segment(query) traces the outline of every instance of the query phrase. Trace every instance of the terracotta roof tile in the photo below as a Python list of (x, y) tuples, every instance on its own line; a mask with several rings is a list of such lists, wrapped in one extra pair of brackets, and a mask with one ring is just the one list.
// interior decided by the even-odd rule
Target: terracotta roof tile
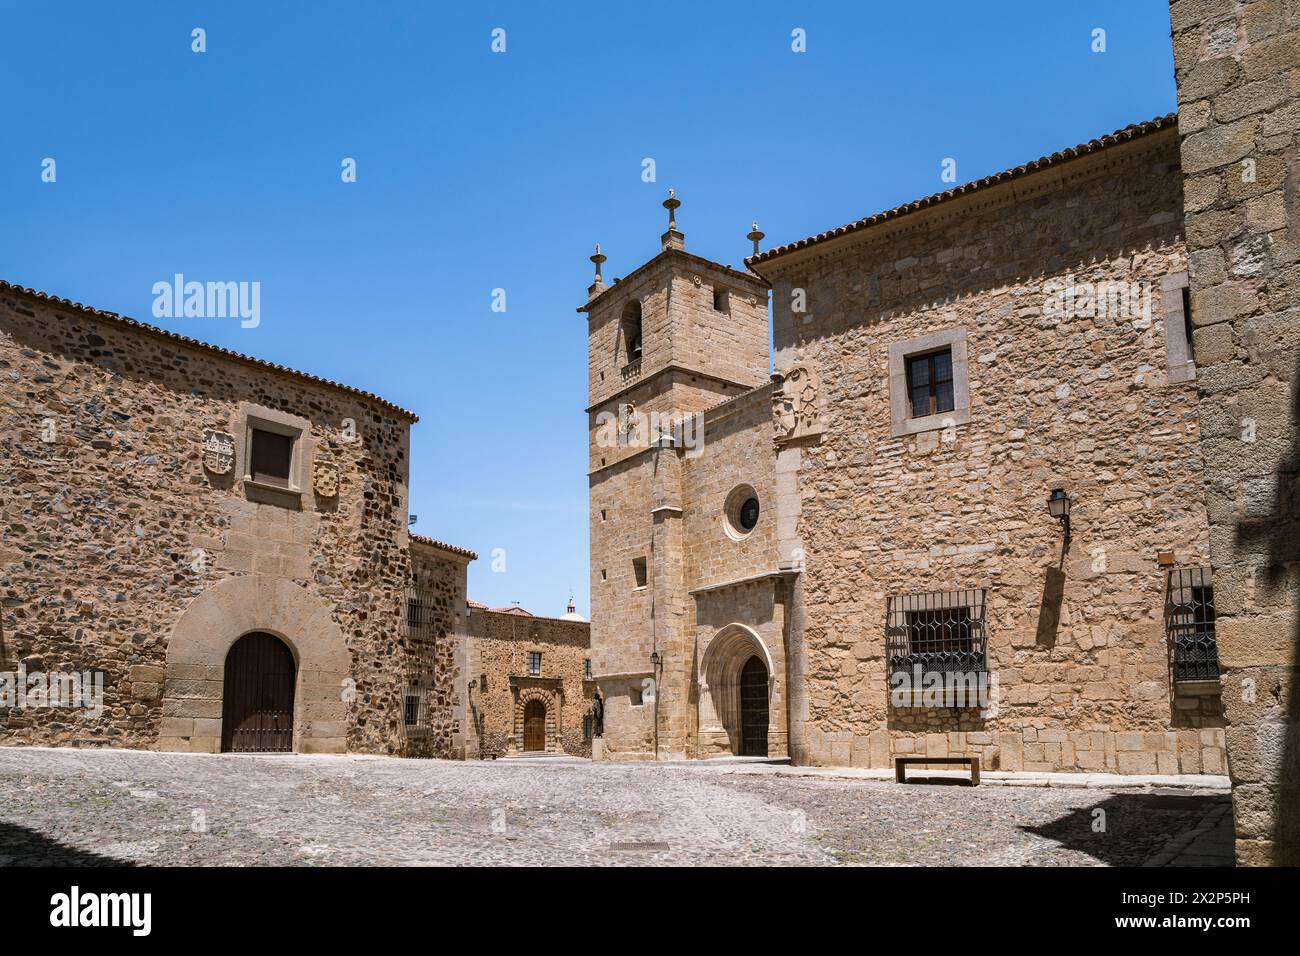
[(804, 248), (936, 205), (976, 191), (1084, 156), (1115, 145), (1177, 125), (1177, 113), (1170, 113), (1144, 122), (1133, 124), (1100, 137), (1024, 164), (918, 200), (855, 221), (795, 242), (773, 248), (745, 259), (746, 266), (764, 263), (785, 254)]
[(286, 374), (372, 401), (414, 423), (419, 417), (412, 412), (388, 401), (373, 393), (284, 366), (162, 329), (119, 314), (99, 309), (0, 279), (0, 291), (6, 291), (64, 308), (72, 309), (84, 314), (155, 337), (184, 344), (202, 351), (236, 361)]
[(430, 537), (413, 533), (408, 534), (411, 540), (424, 545), (434, 547), (444, 551), (464, 556), (472, 560), (476, 560), (478, 556), (471, 550), (434, 539)]

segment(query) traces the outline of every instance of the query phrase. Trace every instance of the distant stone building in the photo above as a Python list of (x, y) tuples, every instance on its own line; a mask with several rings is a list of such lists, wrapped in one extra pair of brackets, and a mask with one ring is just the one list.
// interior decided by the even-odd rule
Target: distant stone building
[(594, 734), (593, 711), (595, 684), (591, 674), (590, 625), (575, 612), (572, 600), (561, 618), (539, 617), (519, 607), (491, 609), (471, 602), (469, 620), (469, 648), (470, 756), (486, 757), (531, 753), (548, 753), (590, 756)]
[[(974, 754), (1003, 771), (1225, 772), (1195, 363), (1188, 338), (1181, 178), (1175, 117), (1167, 116), (790, 245), (755, 253), (744, 273), (685, 252), (672, 197), (661, 253), (609, 287), (598, 270), (583, 311), (588, 317), (593, 660), (606, 708), (604, 754), (611, 759), (749, 754), (790, 757), (802, 764), (886, 767), (896, 755)], [(771, 288), (774, 353), (768, 351), (767, 295)]]
[(0, 743), (133, 747), (178, 751), (265, 751), (407, 753), (460, 757), (464, 752), (464, 691), (455, 685), (464, 668), (465, 570), (473, 552), (408, 535), (409, 430), (416, 416), (373, 395), (47, 295), (0, 282)]

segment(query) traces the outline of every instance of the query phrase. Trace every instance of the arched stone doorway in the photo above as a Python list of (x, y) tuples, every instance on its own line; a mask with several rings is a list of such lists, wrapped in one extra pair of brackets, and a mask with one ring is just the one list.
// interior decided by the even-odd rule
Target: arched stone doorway
[(157, 750), (214, 753), (222, 750), (226, 666), (229, 653), (237, 640), (255, 631), (271, 635), (288, 648), (295, 663), (292, 733), (292, 749), (296, 752), (344, 753), (348, 715), (347, 692), (353, 664), (345, 637), (333, 618), (332, 606), (312, 592), (285, 579), (262, 575), (243, 575), (224, 578), (195, 597), (177, 622), (168, 640), (162, 718)]
[(546, 750), (546, 705), (539, 699), (532, 699), (525, 703), (523, 717), (523, 751), (528, 752), (538, 752)]
[[(510, 753), (562, 752), (560, 718), (562, 698), (558, 692), (559, 684), (558, 679), (522, 678), (515, 675), (510, 678), (514, 694), (513, 715), (509, 748)], [(531, 686), (521, 687), (516, 683), (520, 680), (541, 681), (554, 686), (546, 687)]]
[(292, 752), (294, 703), (297, 666), (291, 650), (282, 640), (267, 632), (252, 632), (238, 639), (227, 654), (224, 670), (221, 751), (226, 752)]
[(705, 648), (700, 668), (697, 754), (704, 757), (723, 754), (767, 756), (772, 738), (780, 739), (779, 714), (775, 713), (773, 705), (774, 668), (771, 656), (758, 634), (745, 625), (733, 623), (719, 630)]
[(740, 756), (768, 756), (768, 731), (769, 717), (768, 694), (768, 675), (767, 668), (759, 657), (752, 655), (740, 671)]

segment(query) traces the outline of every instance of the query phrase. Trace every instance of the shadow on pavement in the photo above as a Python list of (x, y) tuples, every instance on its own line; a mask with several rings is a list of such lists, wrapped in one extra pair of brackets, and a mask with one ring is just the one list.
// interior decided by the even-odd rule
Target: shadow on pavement
[(0, 821), (0, 867), (25, 866), (121, 867), (135, 865), (131, 862), (78, 849), (58, 842), (39, 832), (11, 823)]
[[(1136, 793), (1132, 794), (1113, 794), (1097, 804), (1075, 810), (1051, 822), (1037, 826), (1021, 826), (1022, 831), (1050, 839), (1067, 848), (1087, 854), (1107, 865), (1133, 865), (1135, 860), (1144, 860), (1157, 854), (1174, 838), (1196, 827), (1207, 813), (1220, 807), (1230, 807), (1231, 797), (1227, 794), (1183, 794)], [(1233, 850), (1230, 841), (1222, 848), (1212, 841), (1206, 841), (1207, 851), (1222, 856), (1222, 866), (1234, 866)]]

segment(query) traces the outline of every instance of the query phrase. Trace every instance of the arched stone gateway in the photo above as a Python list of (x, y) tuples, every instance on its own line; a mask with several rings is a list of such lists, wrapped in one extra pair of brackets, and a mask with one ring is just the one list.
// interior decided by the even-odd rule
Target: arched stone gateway
[(287, 580), (261, 575), (230, 576), (207, 589), (189, 605), (175, 626), (168, 642), (162, 725), (156, 749), (168, 751), (219, 752), (222, 745), (226, 663), (235, 641), (256, 631), (275, 637), (287, 647), (295, 665), (292, 705), (292, 749), (296, 752), (344, 753), (347, 711), (343, 688), (351, 673), (351, 659), (343, 633), (333, 621), (330, 606), (322, 599)]
[(522, 688), (517, 691), (515, 701), (514, 724), (511, 745), (512, 752), (542, 752), (561, 751), (558, 721), (558, 702), (553, 692), (538, 688)]
[(732, 623), (718, 631), (708, 643), (701, 663), (698, 705), (699, 730), (698, 749), (700, 756), (731, 753), (737, 755), (768, 755), (769, 741), (780, 737), (779, 712), (772, 704), (775, 668), (770, 654), (759, 635), (746, 625)]

